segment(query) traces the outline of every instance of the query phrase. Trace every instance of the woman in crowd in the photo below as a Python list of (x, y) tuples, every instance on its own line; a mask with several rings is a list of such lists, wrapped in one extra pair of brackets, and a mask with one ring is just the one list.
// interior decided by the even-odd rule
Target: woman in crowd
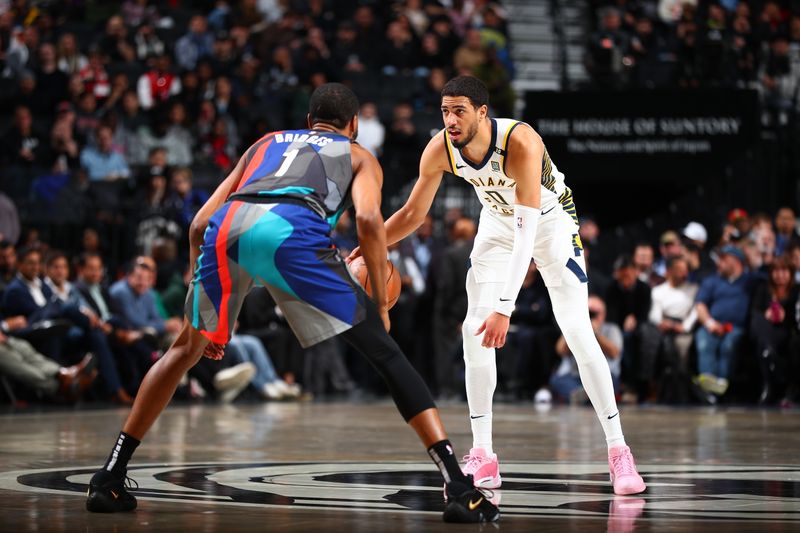
[(751, 303), (751, 334), (755, 347), (761, 373), (762, 387), (759, 403), (763, 404), (773, 402), (779, 389), (785, 386), (784, 380), (788, 370), (790, 342), (795, 320), (795, 304), (798, 299), (797, 287), (794, 283), (794, 272), (787, 260), (781, 256), (773, 260), (768, 268), (768, 279), (756, 288)]

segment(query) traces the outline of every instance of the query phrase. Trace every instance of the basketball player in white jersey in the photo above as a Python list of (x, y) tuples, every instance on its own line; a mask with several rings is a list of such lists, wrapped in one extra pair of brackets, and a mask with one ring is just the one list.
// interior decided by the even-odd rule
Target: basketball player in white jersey
[[(386, 221), (387, 243), (394, 243), (412, 233), (423, 221), (430, 208), (445, 171), (454, 174), (472, 183), (482, 204), (478, 231), (470, 257), (471, 267), (467, 275), (468, 312), (463, 324), (463, 337), (466, 389), (473, 435), (473, 447), (466, 458), (465, 473), (473, 474), (476, 486), (495, 488), (501, 484), (498, 459), (492, 448), (492, 399), (496, 384), (495, 348), (503, 347), (518, 293), (532, 256), (548, 289), (557, 322), (579, 366), (582, 383), (595, 409), (606, 436), (611, 480), (616, 494), (635, 494), (645, 490), (645, 485), (637, 470), (630, 450), (625, 444), (608, 365), (594, 334), (589, 315), (586, 270), (571, 191), (549, 156), (539, 135), (527, 124), (509, 119), (495, 119), (488, 116), (488, 91), (482, 82), (471, 76), (460, 76), (449, 81), (443, 88), (441, 106), (445, 128), (430, 140), (421, 157), (419, 177), (405, 205)], [(355, 249), (351, 259), (360, 253)]]

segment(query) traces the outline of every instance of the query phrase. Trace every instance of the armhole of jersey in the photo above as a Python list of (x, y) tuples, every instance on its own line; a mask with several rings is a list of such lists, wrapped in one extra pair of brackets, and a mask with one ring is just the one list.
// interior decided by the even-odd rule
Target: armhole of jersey
[(283, 133), (283, 130), (278, 132), (272, 132), (268, 133), (263, 136), (257, 141), (246, 151), (244, 156), (245, 160), (245, 168), (249, 165), (251, 161), (253, 156), (263, 144), (264, 142), (268, 142), (275, 138), (275, 135), (279, 133)]
[(448, 160), (448, 163), (450, 167), (450, 172), (455, 175), (457, 175), (456, 173), (454, 157), (450, 146), (449, 137), (446, 130), (444, 130), (444, 145)]
[(512, 131), (520, 124), (523, 122), (517, 121), (512, 125), (510, 126), (506, 132), (501, 148), (502, 152), (502, 170), (503, 174), (506, 174), (506, 163), (508, 144)]

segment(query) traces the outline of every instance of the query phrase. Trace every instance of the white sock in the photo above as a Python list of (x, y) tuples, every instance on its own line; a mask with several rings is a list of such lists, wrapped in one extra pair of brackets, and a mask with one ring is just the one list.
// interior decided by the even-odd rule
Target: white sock
[(491, 412), (487, 414), (470, 414), (470, 420), (473, 437), (473, 448), (483, 448), (489, 456), (493, 453), (492, 444), (492, 414)]

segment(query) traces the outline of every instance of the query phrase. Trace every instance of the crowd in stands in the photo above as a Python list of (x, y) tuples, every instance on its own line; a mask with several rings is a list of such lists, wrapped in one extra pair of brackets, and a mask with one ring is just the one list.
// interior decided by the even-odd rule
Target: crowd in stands
[[(608, 360), (616, 391), (622, 401), (634, 403), (701, 404), (731, 403), (794, 406), (800, 398), (800, 227), (795, 211), (784, 206), (773, 213), (748, 213), (742, 208), (730, 209), (725, 219), (707, 227), (696, 221), (687, 221), (650, 239), (620, 240), (603, 234), (592, 217), (580, 217), (580, 238), (588, 268), (590, 317), (599, 343)], [(431, 217), (409, 238), (391, 247), (390, 256), (401, 275), (404, 290), (391, 313), (394, 337), (441, 398), (463, 398), (464, 382), (460, 329), (467, 306), (464, 282), (476, 226), (460, 209), (448, 209), (444, 218), (446, 233), (440, 238), (433, 230), (435, 220)], [(531, 263), (512, 316), (507, 346), (498, 351), (498, 397), (514, 400), (535, 398), (537, 402), (585, 403), (587, 398), (580, 382), (577, 366), (554, 320), (549, 296), (535, 264)], [(340, 237), (338, 243), (345, 254), (354, 241)]]
[(798, 107), (798, 90), (800, 86), (800, 13), (796, 2), (781, 0), (718, 0), (707, 2), (692, 0), (592, 0), (594, 29), (590, 36), (586, 56), (586, 63), (594, 85), (609, 88), (666, 88), (733, 87), (759, 90), (767, 111), (763, 119), (770, 125), (786, 125)]
[[(100, 2), (5, 0), (0, 2), (0, 232), (2, 254), (0, 368), (6, 394), (71, 400), (81, 397), (130, 404), (144, 374), (179, 330), (189, 275), (187, 231), (193, 217), (247, 146), (269, 131), (304, 127), (310, 93), (320, 84), (335, 80), (352, 85), (362, 101), (360, 141), (379, 157), (385, 169), (387, 199), (415, 177), (420, 150), (439, 126), (439, 91), (447, 79), (462, 72), (479, 76), (494, 90), (497, 112), (510, 114), (514, 99), (506, 15), (500, 3), (484, 1), (231, 0), (198, 2), (135, 0)], [(222, 363), (205, 359), (191, 371), (178, 394), (230, 401), (246, 387), (253, 396), (271, 399), (299, 397), (302, 383), (309, 392), (352, 391), (371, 369), (354, 369), (335, 341), (302, 351), (266, 291), (257, 289), (248, 300)]]
[[(656, 243), (642, 240), (617, 256), (609, 273), (594, 258), (601, 249), (596, 223), (589, 219), (581, 223), (581, 236), (586, 248), (590, 274), (589, 292), (600, 299), (589, 305), (600, 343), (620, 381), (624, 399), (673, 403), (701, 402), (715, 405), (720, 399), (749, 403), (793, 405), (800, 390), (800, 241), (797, 216), (791, 208), (781, 207), (773, 215), (762, 213), (749, 214), (742, 208), (731, 209), (724, 221), (709, 230), (697, 221), (663, 232)], [(616, 327), (614, 332), (602, 331), (603, 319)]]
[[(514, 98), (505, 11), (496, 2), (413, 0), (388, 2), (243, 0), (196, 2), (130, 0), (95, 4), (17, 0), (0, 4), (0, 123), (2, 170), (0, 174), (0, 366), (1, 396), (70, 401), (80, 398), (130, 404), (144, 374), (178, 332), (190, 273), (186, 233), (193, 216), (245, 147), (270, 130), (303, 127), (310, 92), (325, 80), (349, 83), (362, 100), (359, 141), (378, 156), (385, 170), (384, 201), (388, 213), (414, 179), (421, 149), (440, 124), (439, 91), (450, 75), (474, 73), (490, 86), (495, 116), (511, 116)], [(691, 220), (637, 243), (610, 241), (590, 217), (581, 218), (581, 236), (589, 267), (590, 315), (622, 400), (674, 403), (754, 402), (793, 404), (798, 391), (800, 244), (795, 213), (784, 207), (773, 214), (749, 214), (738, 208), (712, 228)], [(390, 247), (390, 257), (401, 275), (403, 290), (391, 314), (394, 337), (440, 398), (464, 397), (460, 328), (467, 307), (464, 283), (479, 206), (469, 185), (446, 184), (426, 222), (411, 237)], [(231, 401), (239, 395), (273, 400), (313, 395), (385, 395), (381, 380), (363, 360), (336, 339), (302, 350), (266, 289), (256, 289), (248, 296), (223, 361), (204, 359), (188, 373), (178, 395)], [(554, 322), (547, 292), (532, 262), (517, 303), (507, 346), (498, 352), (498, 398), (581, 403), (586, 401), (573, 359)], [(648, 15), (653, 3), (616, 2), (610, 16), (620, 15), (615, 36), (599, 43), (630, 42), (630, 23)], [(351, 217), (340, 218), (333, 239), (344, 256), (357, 244)], [(675, 24), (657, 22), (657, 32), (674, 31)]]

